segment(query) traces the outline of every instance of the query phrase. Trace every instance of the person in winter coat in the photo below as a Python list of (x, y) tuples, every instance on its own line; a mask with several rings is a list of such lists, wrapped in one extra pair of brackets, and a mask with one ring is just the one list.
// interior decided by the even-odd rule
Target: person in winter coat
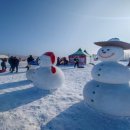
[(55, 65), (59, 66), (60, 64), (60, 57), (57, 57), (57, 64)]
[(29, 65), (26, 66), (27, 70), (29, 70), (31, 63), (32, 61), (33, 63), (34, 59), (31, 54), (27, 59), (27, 64)]
[(37, 57), (36, 61), (35, 61), (37, 65), (39, 65), (38, 61), (39, 63), (39, 57)]
[(31, 54), (27, 59), (28, 64), (33, 61), (34, 61), (34, 59)]
[(9, 68), (10, 72), (11, 72), (13, 68), (13, 56), (11, 56), (10, 58), (9, 56), (8, 62), (10, 66), (10, 70)]
[(19, 60), (18, 58), (14, 57), (11, 59), (11, 72), (12, 74), (15, 70), (16, 68), (16, 74), (18, 72)]
[(18, 72), (19, 60), (18, 58), (14, 57), (14, 70), (16, 67), (16, 74)]
[(74, 67), (75, 69), (76, 65), (78, 69), (79, 67), (79, 59), (78, 58), (74, 58), (74, 64), (75, 62)]
[(1, 64), (2, 70), (6, 70), (7, 66), (6, 68), (6, 62), (3, 58)]

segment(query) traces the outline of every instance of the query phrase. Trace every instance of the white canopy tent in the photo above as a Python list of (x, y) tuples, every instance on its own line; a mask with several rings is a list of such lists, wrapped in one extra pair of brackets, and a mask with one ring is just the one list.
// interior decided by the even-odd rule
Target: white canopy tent
[(6, 58), (6, 59), (10, 58), (6, 55), (0, 55), (0, 59)]

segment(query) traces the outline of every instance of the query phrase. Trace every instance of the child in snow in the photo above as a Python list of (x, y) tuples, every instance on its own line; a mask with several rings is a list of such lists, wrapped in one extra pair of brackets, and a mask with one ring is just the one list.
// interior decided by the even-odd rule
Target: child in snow
[(6, 70), (7, 66), (6, 68), (6, 62), (3, 58), (1, 64), (2, 70)]

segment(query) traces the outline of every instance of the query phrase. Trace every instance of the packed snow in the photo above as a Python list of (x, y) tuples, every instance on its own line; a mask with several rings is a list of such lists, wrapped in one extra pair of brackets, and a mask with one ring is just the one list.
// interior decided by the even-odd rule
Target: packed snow
[(130, 117), (120, 117), (105, 115), (88, 107), (84, 105), (83, 100), (83, 89), (86, 83), (92, 79), (91, 74), (92, 65), (86, 65), (85, 68), (81, 68), (65, 67), (61, 67), (61, 68), (65, 75), (65, 81), (64, 85), (53, 92), (45, 91), (41, 90), (34, 86), (31, 82), (26, 79), (26, 70), (24, 67), (23, 63), (19, 70), (19, 73), (12, 73), (14, 74), (8, 72), (0, 74), (0, 130), (130, 130)]

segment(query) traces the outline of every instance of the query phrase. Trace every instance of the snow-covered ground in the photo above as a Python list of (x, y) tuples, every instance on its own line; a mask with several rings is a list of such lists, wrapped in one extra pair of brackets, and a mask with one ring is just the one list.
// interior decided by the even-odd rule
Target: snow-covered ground
[(90, 72), (91, 74), (92, 65), (87, 65), (85, 68), (75, 69), (72, 67), (61, 67), (65, 75), (65, 82), (64, 86), (55, 91), (51, 93), (50, 92), (41, 90), (37, 88), (29, 81), (27, 81), (25, 73), (26, 73), (26, 68), (20, 67), (19, 73), (14, 73), (12, 74), (7, 72), (7, 73), (0, 74), (0, 130), (130, 130), (130, 118), (115, 117), (104, 115), (93, 110), (88, 107), (85, 107), (83, 101), (83, 90), (84, 86), (91, 78)]

